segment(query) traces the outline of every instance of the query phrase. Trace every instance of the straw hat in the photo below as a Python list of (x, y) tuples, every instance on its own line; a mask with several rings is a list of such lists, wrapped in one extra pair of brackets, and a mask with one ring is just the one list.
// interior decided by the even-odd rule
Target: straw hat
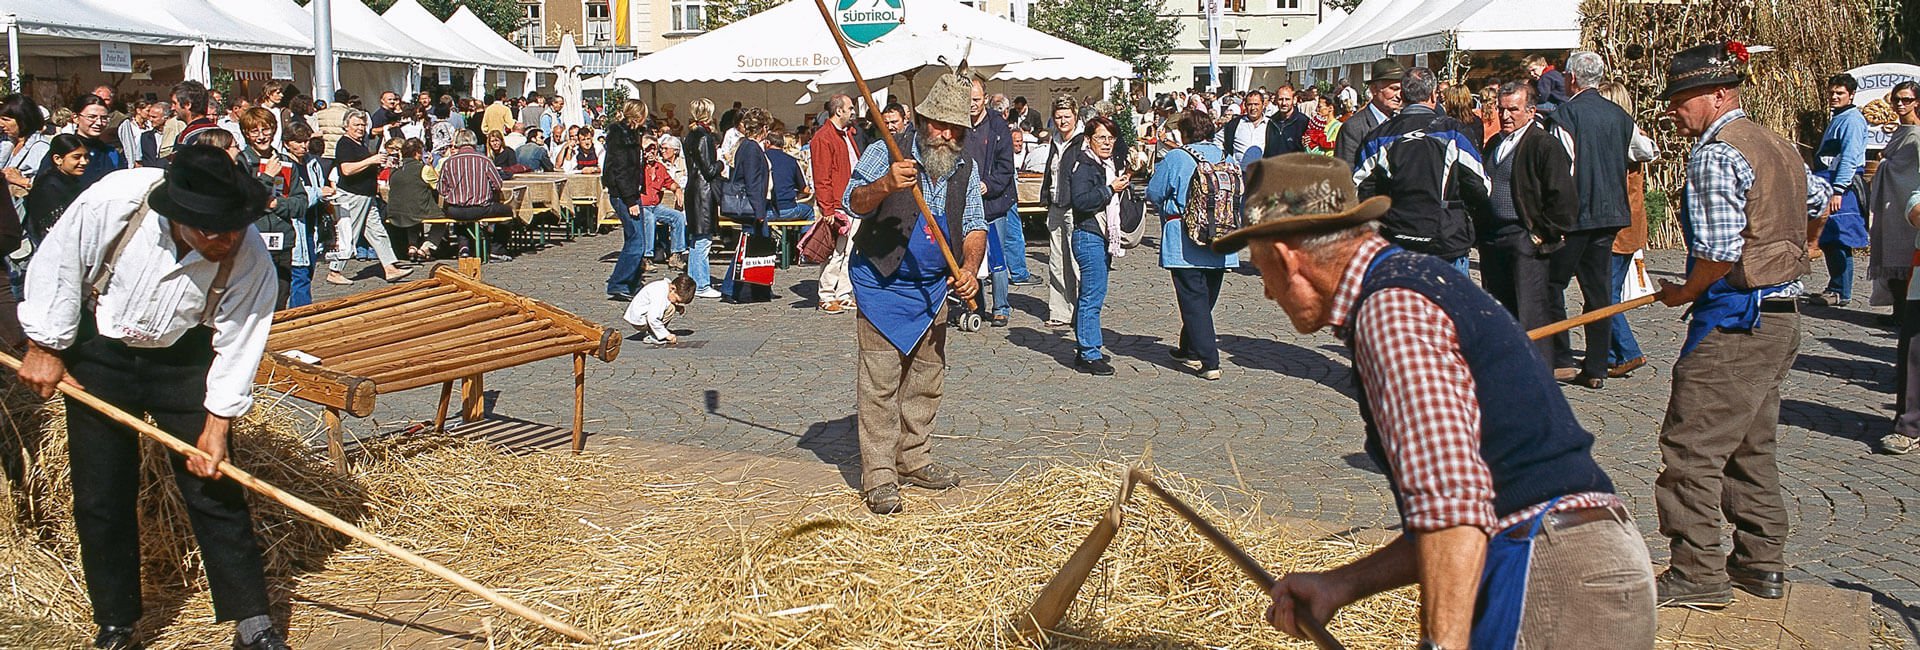
[(914, 108), (915, 114), (932, 120), (966, 128), (972, 124), (970, 106), (971, 83), (966, 74), (962, 72), (955, 72), (940, 75), (921, 102)]
[(1360, 201), (1349, 169), (1345, 164), (1332, 158), (1312, 153), (1291, 153), (1260, 160), (1248, 168), (1246, 210), (1248, 225), (1213, 241), (1210, 246), (1219, 253), (1232, 253), (1244, 248), (1251, 238), (1332, 232), (1368, 223), (1383, 216), (1390, 206), (1390, 200), (1382, 195)]

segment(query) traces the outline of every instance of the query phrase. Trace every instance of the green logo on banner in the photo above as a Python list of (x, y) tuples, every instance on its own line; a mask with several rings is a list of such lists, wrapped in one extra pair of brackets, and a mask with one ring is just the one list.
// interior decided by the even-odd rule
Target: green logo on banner
[(904, 21), (903, 0), (838, 0), (836, 14), (837, 21), (843, 34), (852, 45), (861, 46), (868, 44), (899, 27)]

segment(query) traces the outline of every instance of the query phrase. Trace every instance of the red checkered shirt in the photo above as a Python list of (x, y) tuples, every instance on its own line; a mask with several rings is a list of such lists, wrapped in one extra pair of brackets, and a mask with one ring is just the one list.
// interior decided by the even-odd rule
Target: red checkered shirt
[[(1498, 519), (1492, 505), (1494, 494), (1492, 475), (1480, 452), (1481, 414), (1470, 369), (1461, 352), (1456, 327), (1440, 307), (1413, 290), (1401, 288), (1380, 289), (1355, 311), (1364, 277), (1374, 258), (1389, 246), (1383, 238), (1369, 237), (1346, 267), (1332, 303), (1331, 324), (1353, 350), (1356, 366), (1401, 498), (1403, 523), (1408, 531), (1433, 531), (1458, 526), (1476, 526), (1491, 535), (1540, 513), (1548, 503), (1536, 504)], [(1569, 495), (1554, 506), (1556, 512), (1621, 504), (1618, 496), (1600, 491)]]

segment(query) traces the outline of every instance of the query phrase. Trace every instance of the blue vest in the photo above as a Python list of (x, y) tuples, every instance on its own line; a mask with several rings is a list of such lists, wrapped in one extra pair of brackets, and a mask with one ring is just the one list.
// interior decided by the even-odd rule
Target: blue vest
[[(1544, 361), (1510, 313), (1449, 264), (1434, 257), (1391, 248), (1381, 252), (1365, 276), (1354, 310), (1356, 320), (1365, 301), (1382, 288), (1412, 289), (1440, 307), (1452, 321), (1475, 386), (1475, 398), (1481, 408), (1480, 454), (1492, 474), (1495, 516), (1503, 518), (1531, 506), (1561, 496), (1585, 492), (1614, 492), (1613, 483), (1591, 457), (1593, 437), (1580, 426)], [(1406, 514), (1398, 483), (1384, 450), (1356, 368), (1356, 394), (1367, 429), (1366, 452), (1386, 473), (1395, 490), (1397, 507)]]

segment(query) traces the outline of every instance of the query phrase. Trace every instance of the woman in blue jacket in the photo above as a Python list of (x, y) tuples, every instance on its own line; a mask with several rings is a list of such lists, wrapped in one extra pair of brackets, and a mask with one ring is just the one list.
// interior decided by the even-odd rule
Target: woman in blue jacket
[(1213, 164), (1225, 162), (1225, 155), (1211, 140), (1215, 127), (1212, 119), (1203, 112), (1191, 111), (1176, 124), (1184, 142), (1196, 143), (1171, 150), (1156, 166), (1147, 186), (1147, 200), (1158, 206), (1164, 220), (1160, 252), (1160, 265), (1171, 273), (1181, 320), (1181, 331), (1171, 356), (1206, 380), (1219, 380), (1221, 372), (1212, 311), (1218, 299), (1226, 269), (1238, 267), (1237, 254), (1218, 254), (1188, 237), (1182, 217), (1199, 197), (1192, 196), (1192, 181), (1199, 162)]
[(1077, 352), (1075, 366), (1083, 372), (1100, 376), (1111, 376), (1114, 371), (1101, 349), (1103, 344), (1100, 317), (1107, 291), (1112, 257), (1118, 252), (1117, 236), (1119, 229), (1119, 192), (1125, 190), (1131, 182), (1131, 174), (1121, 169), (1124, 160), (1116, 154), (1118, 129), (1110, 119), (1102, 116), (1089, 120), (1087, 145), (1071, 164), (1069, 176), (1069, 197), (1075, 226), (1070, 239), (1070, 247), (1080, 273), (1074, 325)]
[[(749, 238), (770, 237), (771, 233), (765, 224), (770, 211), (769, 190), (771, 178), (771, 165), (762, 143), (772, 123), (771, 116), (765, 109), (756, 107), (743, 110), (739, 120), (739, 127), (743, 134), (736, 147), (729, 179), (734, 182), (743, 184), (752, 211), (750, 215), (722, 215), (740, 225)], [(758, 288), (748, 292), (745, 283), (738, 282), (741, 272), (738, 264), (730, 264), (721, 289), (724, 296), (736, 302), (760, 302), (771, 298), (770, 288)]]

